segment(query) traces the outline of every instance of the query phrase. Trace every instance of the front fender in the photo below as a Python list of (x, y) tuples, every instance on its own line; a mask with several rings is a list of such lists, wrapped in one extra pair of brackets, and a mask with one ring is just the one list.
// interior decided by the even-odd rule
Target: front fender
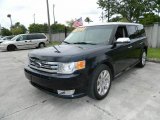
[(89, 73), (92, 73), (97, 67), (98, 66), (102, 64), (105, 64), (110, 66), (108, 67), (112, 67), (111, 69), (113, 69), (113, 61), (112, 63), (112, 58), (104, 54), (102, 55), (98, 55), (100, 56), (95, 57), (91, 65), (91, 69), (90, 69)]

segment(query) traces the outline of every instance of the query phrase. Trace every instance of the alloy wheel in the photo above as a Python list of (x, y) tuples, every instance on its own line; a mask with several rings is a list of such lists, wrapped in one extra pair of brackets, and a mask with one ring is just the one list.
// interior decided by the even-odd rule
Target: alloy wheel
[(111, 78), (110, 74), (108, 70), (103, 70), (99, 75), (97, 82), (97, 91), (100, 96), (102, 96), (106, 94), (109, 89)]

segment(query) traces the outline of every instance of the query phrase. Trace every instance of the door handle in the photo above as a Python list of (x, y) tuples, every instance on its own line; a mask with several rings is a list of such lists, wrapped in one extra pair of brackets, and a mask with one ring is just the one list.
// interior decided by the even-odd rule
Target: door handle
[(27, 42), (26, 40), (25, 42)]
[(133, 47), (134, 46), (130, 46), (128, 47), (129, 49)]

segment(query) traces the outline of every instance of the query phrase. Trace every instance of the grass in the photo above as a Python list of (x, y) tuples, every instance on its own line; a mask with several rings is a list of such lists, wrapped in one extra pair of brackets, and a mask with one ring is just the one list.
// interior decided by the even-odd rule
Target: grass
[(160, 48), (149, 48), (148, 51), (148, 58), (151, 59), (160, 61)]

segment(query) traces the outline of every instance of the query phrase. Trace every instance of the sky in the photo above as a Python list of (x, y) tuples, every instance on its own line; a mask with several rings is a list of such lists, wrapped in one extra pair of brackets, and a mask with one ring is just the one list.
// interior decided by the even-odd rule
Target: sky
[[(47, 15), (46, 0), (0, 0), (0, 23), (2, 27), (4, 27), (9, 28), (11, 24), (9, 18), (7, 18), (7, 14), (11, 14), (12, 19), (13, 23), (19, 22), (27, 27), (34, 22), (34, 13), (35, 15), (35, 22), (40, 24), (47, 23)], [(100, 22), (100, 18), (102, 10), (100, 9), (97, 3), (97, 0), (48, 0), (49, 2), (50, 14), (51, 24), (53, 24), (53, 4), (55, 4), (55, 18), (58, 23), (66, 24), (66, 21), (73, 19), (77, 19), (81, 17), (82, 17), (83, 21), (86, 17), (92, 18), (91, 19), (94, 23)]]

